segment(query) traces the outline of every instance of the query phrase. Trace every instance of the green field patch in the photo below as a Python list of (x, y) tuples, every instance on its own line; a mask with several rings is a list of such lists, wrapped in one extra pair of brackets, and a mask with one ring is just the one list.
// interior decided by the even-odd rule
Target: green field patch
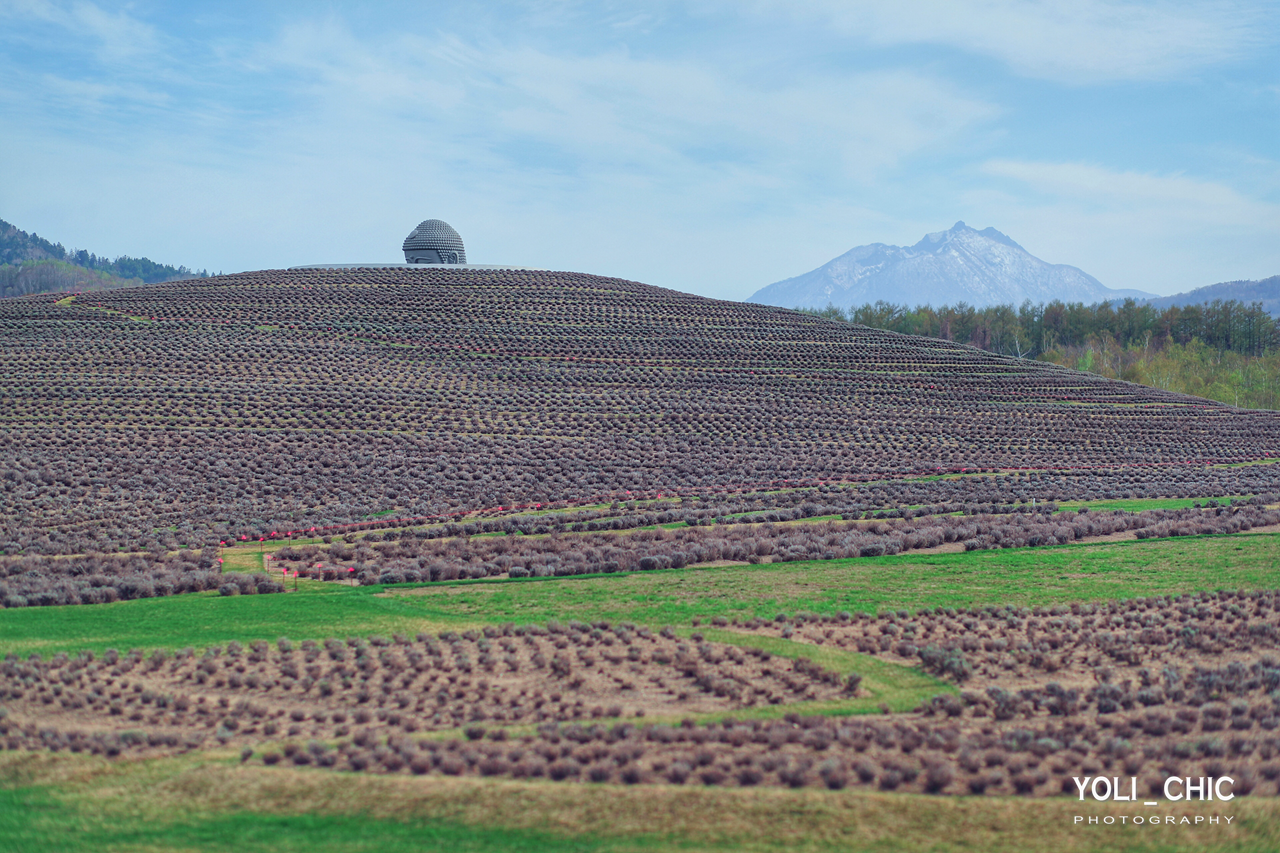
[(1232, 501), (1243, 500), (1248, 496), (1223, 496), (1215, 498), (1164, 498), (1142, 499), (1123, 499), (1092, 501), (1067, 501), (1059, 504), (1060, 511), (1073, 511), (1086, 506), (1092, 511), (1109, 511), (1120, 510), (1128, 512), (1140, 512), (1148, 510), (1171, 510), (1191, 508), (1197, 505), (1203, 506), (1210, 500), (1217, 500), (1225, 506), (1230, 506)]
[(1209, 466), (1213, 468), (1231, 468), (1261, 465), (1280, 464), (1280, 458), (1267, 458), (1265, 459), (1253, 460), (1244, 462), (1230, 463), (1221, 463)]
[(262, 551), (243, 549), (226, 549), (221, 552), (223, 562), (221, 567), (223, 572), (235, 572), (256, 573), (264, 571), (264, 553), (271, 553), (285, 546)]
[(203, 851), (207, 853), (291, 853), (339, 853), (343, 851), (420, 853), (425, 850), (449, 850), (461, 853), (567, 851), (639, 850), (646, 838), (631, 839), (627, 843), (522, 830), (461, 824), (440, 819), (394, 820), (373, 818), (356, 814), (326, 814), (310, 811), (288, 814), (236, 810), (191, 812), (191, 804), (184, 804), (183, 814), (144, 818), (125, 813), (103, 814), (93, 808), (94, 803), (41, 788), (0, 789), (0, 838), (4, 838), (4, 850), (16, 853), (98, 853), (102, 851)]
[[(1141, 851), (1271, 851), (1280, 848), (1280, 800), (1259, 796), (1229, 802), (1164, 805), (1161, 814), (1207, 818), (1196, 827), (1100, 825), (1107, 815), (1133, 815), (1131, 804), (1079, 802), (1073, 797), (1042, 798), (932, 796), (847, 789), (724, 788), (643, 784), (632, 786), (498, 779), (392, 776), (237, 764), (232, 756), (207, 754), (111, 763), (90, 756), (0, 753), (0, 847), (14, 853), (149, 851), (360, 853), (412, 851), (570, 851), (667, 852), (686, 851), (766, 851), (986, 853)], [(1099, 825), (1076, 826), (1075, 815), (1099, 818)]]
[(1280, 588), (1280, 534), (1239, 534), (1110, 543), (825, 561), (676, 569), (652, 572), (537, 579), (495, 579), (390, 587), (353, 587), (321, 582), (301, 582), (297, 593), (227, 597), (205, 593), (105, 604), (4, 610), (0, 622), (0, 651), (73, 651), (83, 648), (176, 648), (289, 636), (294, 640), (375, 633), (434, 631), (493, 623), (542, 623), (558, 619), (628, 621), (652, 626), (689, 625), (693, 618), (771, 619), (779, 612), (861, 612), (943, 606), (1038, 605), (1237, 588)]
[(1222, 588), (1280, 586), (1280, 534), (1216, 536), (926, 555), (906, 554), (890, 557), (682, 569), (657, 572), (506, 581), (457, 582), (388, 590), (388, 595), (414, 600), (430, 620), (541, 622), (571, 614), (580, 619), (607, 619), (656, 624), (686, 624), (694, 617), (771, 618), (778, 612), (875, 612), (883, 608), (958, 607), (992, 604), (1029, 605), (1129, 597)]
[(954, 685), (916, 669), (881, 660), (873, 656), (850, 651), (837, 647), (796, 642), (782, 638), (717, 628), (698, 628), (699, 632), (709, 641), (766, 650), (775, 656), (793, 659), (803, 657), (843, 675), (856, 673), (862, 677), (861, 687), (867, 695), (839, 702), (792, 703), (784, 707), (773, 706), (728, 712), (715, 716), (745, 719), (781, 716), (786, 713), (837, 715), (868, 713), (882, 710), (882, 705), (894, 712), (910, 711), (937, 694), (959, 692)]
[(210, 592), (106, 604), (8, 610), (0, 621), (0, 651), (37, 651), (44, 653), (82, 649), (179, 648), (188, 646), (201, 647), (237, 640), (245, 642), (257, 639), (272, 641), (283, 635), (295, 639), (423, 630), (424, 622), (394, 602), (373, 595), (377, 588), (356, 588), (316, 582), (286, 594), (225, 596)]

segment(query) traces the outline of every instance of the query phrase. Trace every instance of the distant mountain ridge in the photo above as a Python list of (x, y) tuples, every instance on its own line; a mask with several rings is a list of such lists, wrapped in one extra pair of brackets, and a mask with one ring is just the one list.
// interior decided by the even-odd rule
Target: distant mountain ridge
[(830, 304), (846, 308), (882, 301), (911, 305), (967, 303), (976, 307), (1006, 304), (1018, 305), (1027, 300), (1037, 303), (1055, 301), (1092, 303), (1109, 300), (1156, 298), (1154, 294), (1133, 290), (1112, 290), (1074, 266), (1048, 263), (1032, 255), (1012, 239), (991, 227), (978, 231), (961, 221), (946, 231), (928, 234), (914, 246), (902, 247), (878, 243), (855, 248), (808, 273), (768, 285), (751, 296), (747, 301), (784, 307), (823, 308)]
[(1159, 297), (1149, 300), (1149, 304), (1156, 308), (1180, 307), (1217, 301), (1229, 301), (1234, 300), (1248, 304), (1257, 302), (1262, 303), (1263, 309), (1274, 316), (1280, 317), (1280, 274), (1268, 278), (1254, 281), (1242, 280), (1218, 283), (1165, 297)]

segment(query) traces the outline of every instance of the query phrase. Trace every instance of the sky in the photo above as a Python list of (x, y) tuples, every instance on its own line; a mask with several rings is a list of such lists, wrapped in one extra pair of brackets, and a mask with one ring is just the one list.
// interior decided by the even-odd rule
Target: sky
[(618, 276), (718, 298), (743, 299), (769, 283), (808, 271), (856, 246), (876, 242), (907, 245), (957, 222), (997, 228), (1046, 261), (1076, 265), (1108, 286), (1168, 294), (1222, 281), (1280, 274), (1280, 2), (1022, 2), (999, 0), (589, 2), (148, 2), (0, 0), (0, 218), (69, 247), (227, 272), (314, 263), (402, 262), (401, 241), (424, 218), (446, 219), (462, 234), (472, 263), (504, 263)]

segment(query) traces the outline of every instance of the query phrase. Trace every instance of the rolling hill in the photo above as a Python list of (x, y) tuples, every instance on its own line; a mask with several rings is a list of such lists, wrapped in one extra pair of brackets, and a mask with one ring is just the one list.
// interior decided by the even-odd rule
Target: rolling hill
[[(1280, 510), (1279, 418), (956, 345), (763, 306), (707, 300), (616, 279), (538, 270), (388, 268), (269, 271), (95, 293), (26, 297), (0, 302), (0, 773), (0, 830), (50, 849), (155, 848), (278, 846), (279, 837), (363, 849), (370, 836), (413, 851), (456, 839), (459, 849), (689, 849), (700, 845), (798, 849), (805, 836), (902, 840), (908, 811), (944, 841), (958, 804), (988, 830), (980, 849), (1026, 850), (1085, 808), (1105, 823), (1114, 806), (1071, 801), (1072, 774), (1119, 764), (1155, 798), (1167, 778), (1205, 772), (1231, 783), (1243, 846), (1272, 849), (1276, 661), (1280, 597), (1273, 589)], [(573, 811), (635, 816), (609, 837)], [(747, 815), (753, 823), (706, 829), (706, 814)], [(558, 833), (508, 831), (551, 814)], [(465, 810), (486, 835), (448, 823)]]
[(1229, 301), (1233, 300), (1249, 304), (1257, 302), (1262, 303), (1263, 309), (1274, 316), (1280, 316), (1280, 274), (1265, 279), (1254, 281), (1243, 280), (1220, 283), (1194, 289), (1186, 292), (1149, 300), (1150, 305), (1159, 308), (1205, 304), (1217, 301)]
[[(1280, 418), (933, 339), (894, 334), (771, 307), (711, 300), (627, 281), (564, 272), (385, 268), (256, 272), (64, 297), (45, 295), (0, 302), (0, 548), (49, 552), (201, 543), (242, 532), (296, 529), (381, 516), (421, 516), (524, 504), (589, 502), (855, 483), (974, 469), (1106, 473), (1124, 495), (1155, 470), (1168, 482), (1207, 465), (1261, 461), (1280, 452)], [(1275, 465), (1233, 470), (1266, 479)]]

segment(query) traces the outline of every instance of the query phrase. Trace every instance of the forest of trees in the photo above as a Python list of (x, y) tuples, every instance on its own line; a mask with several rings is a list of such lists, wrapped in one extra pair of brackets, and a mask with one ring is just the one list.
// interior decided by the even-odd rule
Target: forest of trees
[(1207, 304), (1157, 309), (1129, 298), (1121, 303), (1104, 302), (1093, 304), (1052, 302), (1038, 305), (1028, 302), (1017, 308), (1007, 305), (976, 308), (966, 304), (910, 307), (881, 302), (847, 310), (832, 306), (809, 313), (886, 330), (967, 343), (988, 351), (1033, 359), (1060, 348), (1087, 346), (1094, 341), (1112, 340), (1121, 348), (1139, 347), (1148, 350), (1161, 350), (1170, 344), (1186, 345), (1196, 340), (1211, 348), (1256, 357), (1280, 347), (1280, 325), (1259, 303), (1247, 304), (1235, 301), (1217, 301)]
[(62, 261), (52, 260), (40, 260), (14, 265), (8, 264), (0, 265), (0, 298), (7, 298), (45, 293), (59, 293), (76, 291), (104, 290), (144, 284), (140, 278), (122, 279), (103, 271), (89, 269)]
[(177, 267), (157, 263), (146, 258), (133, 258), (124, 254), (114, 259), (97, 256), (84, 250), (75, 250), (66, 254), (66, 261), (87, 269), (102, 271), (121, 279), (139, 279), (146, 284), (186, 278), (205, 277), (209, 275), (208, 270), (194, 271), (184, 266)]
[(1260, 304), (1224, 301), (1181, 307), (1156, 308), (1130, 299), (1120, 303), (1103, 302), (1091, 305), (1057, 302), (976, 308), (966, 304), (911, 307), (881, 302), (847, 310), (832, 306), (808, 313), (882, 329), (967, 343), (991, 352), (1046, 361), (1106, 376), (1249, 408), (1280, 409), (1280, 325)]
[(104, 289), (140, 284), (209, 276), (208, 270), (194, 271), (186, 267), (155, 263), (147, 258), (138, 258), (122, 255), (113, 259), (83, 250), (68, 250), (60, 243), (54, 243), (33, 233), (28, 233), (0, 219), (0, 296), (7, 297), (73, 290)]

